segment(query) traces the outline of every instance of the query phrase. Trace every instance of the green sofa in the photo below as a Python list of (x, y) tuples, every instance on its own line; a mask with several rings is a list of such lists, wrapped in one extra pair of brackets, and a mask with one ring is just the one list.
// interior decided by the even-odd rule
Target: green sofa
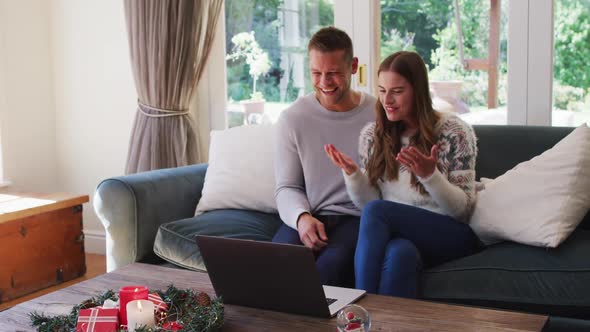
[[(195, 208), (201, 196), (207, 165), (200, 164), (172, 169), (166, 169), (107, 179), (99, 184), (94, 200), (95, 209), (106, 230), (107, 252), (107, 267), (109, 271), (133, 262), (146, 262), (154, 264), (168, 264), (194, 270), (205, 270), (194, 238), (196, 234), (201, 234), (269, 241), (282, 223), (278, 215), (245, 210), (216, 210), (194, 217)], [(425, 270), (421, 276), (421, 294), (423, 299), (435, 301), (506, 309), (551, 315), (546, 331), (590, 331), (590, 229), (587, 215), (584, 221), (564, 243), (555, 249), (533, 247), (509, 242), (495, 244), (476, 254)], [(477, 177), (495, 178), (518, 164), (547, 150), (574, 129), (568, 128), (521, 126), (482, 126), (474, 126), (478, 141), (479, 153), (476, 168)]]

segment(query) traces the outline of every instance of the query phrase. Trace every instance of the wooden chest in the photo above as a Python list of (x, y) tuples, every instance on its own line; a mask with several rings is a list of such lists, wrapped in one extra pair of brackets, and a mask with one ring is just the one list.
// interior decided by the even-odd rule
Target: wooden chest
[(11, 193), (0, 193), (0, 303), (10, 300), (35, 291), (67, 281), (84, 275), (86, 271), (84, 247), (84, 237), (82, 229), (82, 204), (89, 201), (88, 196), (76, 196), (58, 193), (51, 194)]

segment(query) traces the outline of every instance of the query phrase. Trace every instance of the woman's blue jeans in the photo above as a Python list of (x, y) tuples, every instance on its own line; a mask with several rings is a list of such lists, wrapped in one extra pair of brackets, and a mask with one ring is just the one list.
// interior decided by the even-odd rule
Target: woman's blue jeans
[(363, 209), (359, 234), (355, 256), (355, 268), (356, 288), (363, 289), (370, 293), (416, 298), (418, 294), (418, 283), (419, 273), (422, 268), (433, 266), (477, 252), (480, 247), (480, 241), (468, 225), (451, 217), (408, 205), (382, 200), (377, 200), (368, 203)]

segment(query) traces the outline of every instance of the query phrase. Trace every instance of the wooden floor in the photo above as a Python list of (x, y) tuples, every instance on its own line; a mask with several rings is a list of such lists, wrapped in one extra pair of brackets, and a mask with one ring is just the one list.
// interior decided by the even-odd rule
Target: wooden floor
[(4, 303), (0, 303), (0, 311), (7, 309), (15, 305), (57, 290), (67, 287), (85, 280), (90, 279), (102, 274), (106, 273), (106, 257), (103, 255), (86, 253), (86, 274), (83, 276), (58, 285), (47, 288)]

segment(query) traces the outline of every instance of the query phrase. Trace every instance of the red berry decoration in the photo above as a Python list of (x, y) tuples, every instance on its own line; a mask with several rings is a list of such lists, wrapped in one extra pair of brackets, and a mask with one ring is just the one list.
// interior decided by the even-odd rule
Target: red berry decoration
[(338, 314), (336, 323), (339, 331), (344, 332), (358, 332), (365, 331), (365, 329), (370, 328), (371, 323), (369, 313), (365, 309), (360, 306), (352, 304), (343, 308)]
[(163, 324), (162, 328), (166, 330), (167, 331), (181, 331), (184, 327), (183, 325), (175, 321), (173, 322), (167, 322)]
[(348, 331), (358, 329), (362, 326), (361, 325), (360, 323), (353, 322), (346, 324), (346, 330)]

